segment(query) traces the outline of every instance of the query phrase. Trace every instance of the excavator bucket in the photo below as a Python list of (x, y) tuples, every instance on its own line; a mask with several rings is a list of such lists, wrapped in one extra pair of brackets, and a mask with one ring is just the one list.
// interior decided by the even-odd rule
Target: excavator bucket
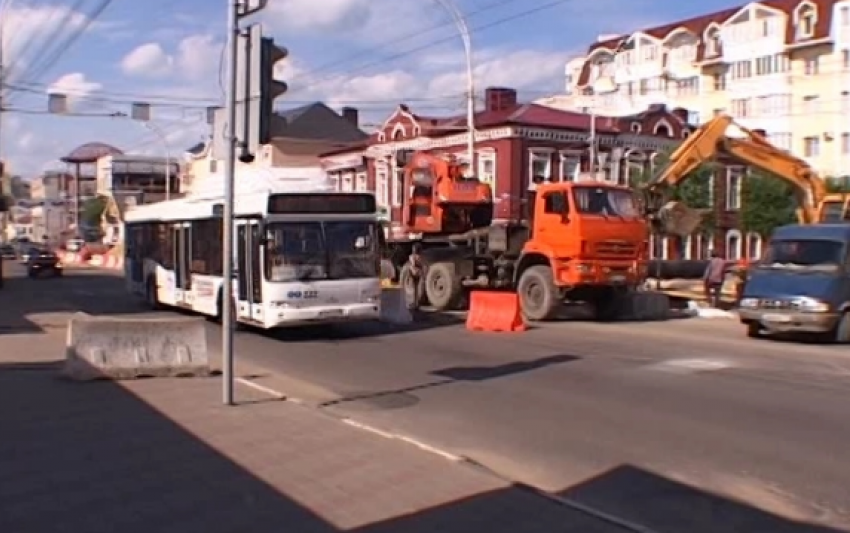
[(705, 218), (711, 211), (710, 209), (694, 209), (681, 202), (671, 201), (661, 207), (656, 214), (656, 221), (660, 226), (661, 231), (666, 234), (684, 237), (691, 235), (697, 230)]

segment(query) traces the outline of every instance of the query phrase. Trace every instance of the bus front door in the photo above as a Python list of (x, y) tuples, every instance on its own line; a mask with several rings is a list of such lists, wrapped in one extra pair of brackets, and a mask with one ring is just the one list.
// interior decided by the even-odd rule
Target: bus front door
[(237, 316), (242, 320), (260, 323), (264, 321), (262, 305), (262, 267), (260, 251), (262, 247), (263, 234), (260, 222), (256, 220), (238, 220), (236, 228), (237, 270)]
[(191, 277), (191, 227), (189, 223), (177, 223), (172, 226), (174, 269), (174, 304), (178, 306), (191, 308), (192, 304)]

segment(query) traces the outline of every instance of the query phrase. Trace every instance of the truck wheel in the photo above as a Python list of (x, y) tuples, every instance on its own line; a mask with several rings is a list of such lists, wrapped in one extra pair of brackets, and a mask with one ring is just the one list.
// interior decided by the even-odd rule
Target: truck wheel
[(554, 318), (561, 304), (557, 288), (554, 283), (551, 267), (542, 265), (528, 267), (521, 275), (517, 286), (522, 312), (526, 318), (533, 321), (541, 321)]
[(425, 281), (420, 277), (417, 279), (412, 273), (412, 268), (409, 264), (405, 264), (402, 268), (399, 278), (400, 285), (405, 297), (408, 308), (415, 308), (427, 304), (427, 300), (425, 292)]
[(614, 321), (621, 315), (621, 295), (615, 290), (611, 290), (599, 295), (592, 303), (595, 320), (605, 322)]
[(437, 262), (428, 266), (425, 278), (425, 291), (427, 298), (430, 303), (436, 310), (441, 311), (449, 310), (455, 308), (459, 302), (461, 296), (462, 288), (460, 281), (455, 274), (454, 264), (446, 262)]

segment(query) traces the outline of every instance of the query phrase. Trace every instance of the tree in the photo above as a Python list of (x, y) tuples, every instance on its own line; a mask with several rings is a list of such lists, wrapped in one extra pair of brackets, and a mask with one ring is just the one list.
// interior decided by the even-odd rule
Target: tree
[(748, 233), (755, 233), (764, 238), (768, 238), (776, 227), (795, 222), (798, 203), (797, 196), (793, 187), (777, 177), (761, 172), (753, 172), (741, 182), (741, 206), (740, 215), (741, 229)]
[(99, 227), (101, 223), (101, 217), (107, 206), (108, 197), (102, 196), (96, 196), (98, 197), (88, 200), (83, 204), (80, 216), (80, 224), (91, 227)]

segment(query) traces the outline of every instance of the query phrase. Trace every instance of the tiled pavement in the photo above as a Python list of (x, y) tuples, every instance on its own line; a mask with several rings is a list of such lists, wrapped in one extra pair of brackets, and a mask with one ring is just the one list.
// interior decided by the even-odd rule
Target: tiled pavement
[(62, 350), (62, 332), (0, 335), (0, 533), (192, 533), (335, 532), (377, 533), (386, 531), (554, 533), (563, 532), (606, 533), (624, 530), (579, 513), (472, 469), (398, 441), (383, 438), (304, 407), (253, 395), (251, 390), (238, 388), (242, 405), (228, 408), (220, 405), (218, 379), (148, 380), (121, 383), (70, 383), (57, 378), (57, 356)]

